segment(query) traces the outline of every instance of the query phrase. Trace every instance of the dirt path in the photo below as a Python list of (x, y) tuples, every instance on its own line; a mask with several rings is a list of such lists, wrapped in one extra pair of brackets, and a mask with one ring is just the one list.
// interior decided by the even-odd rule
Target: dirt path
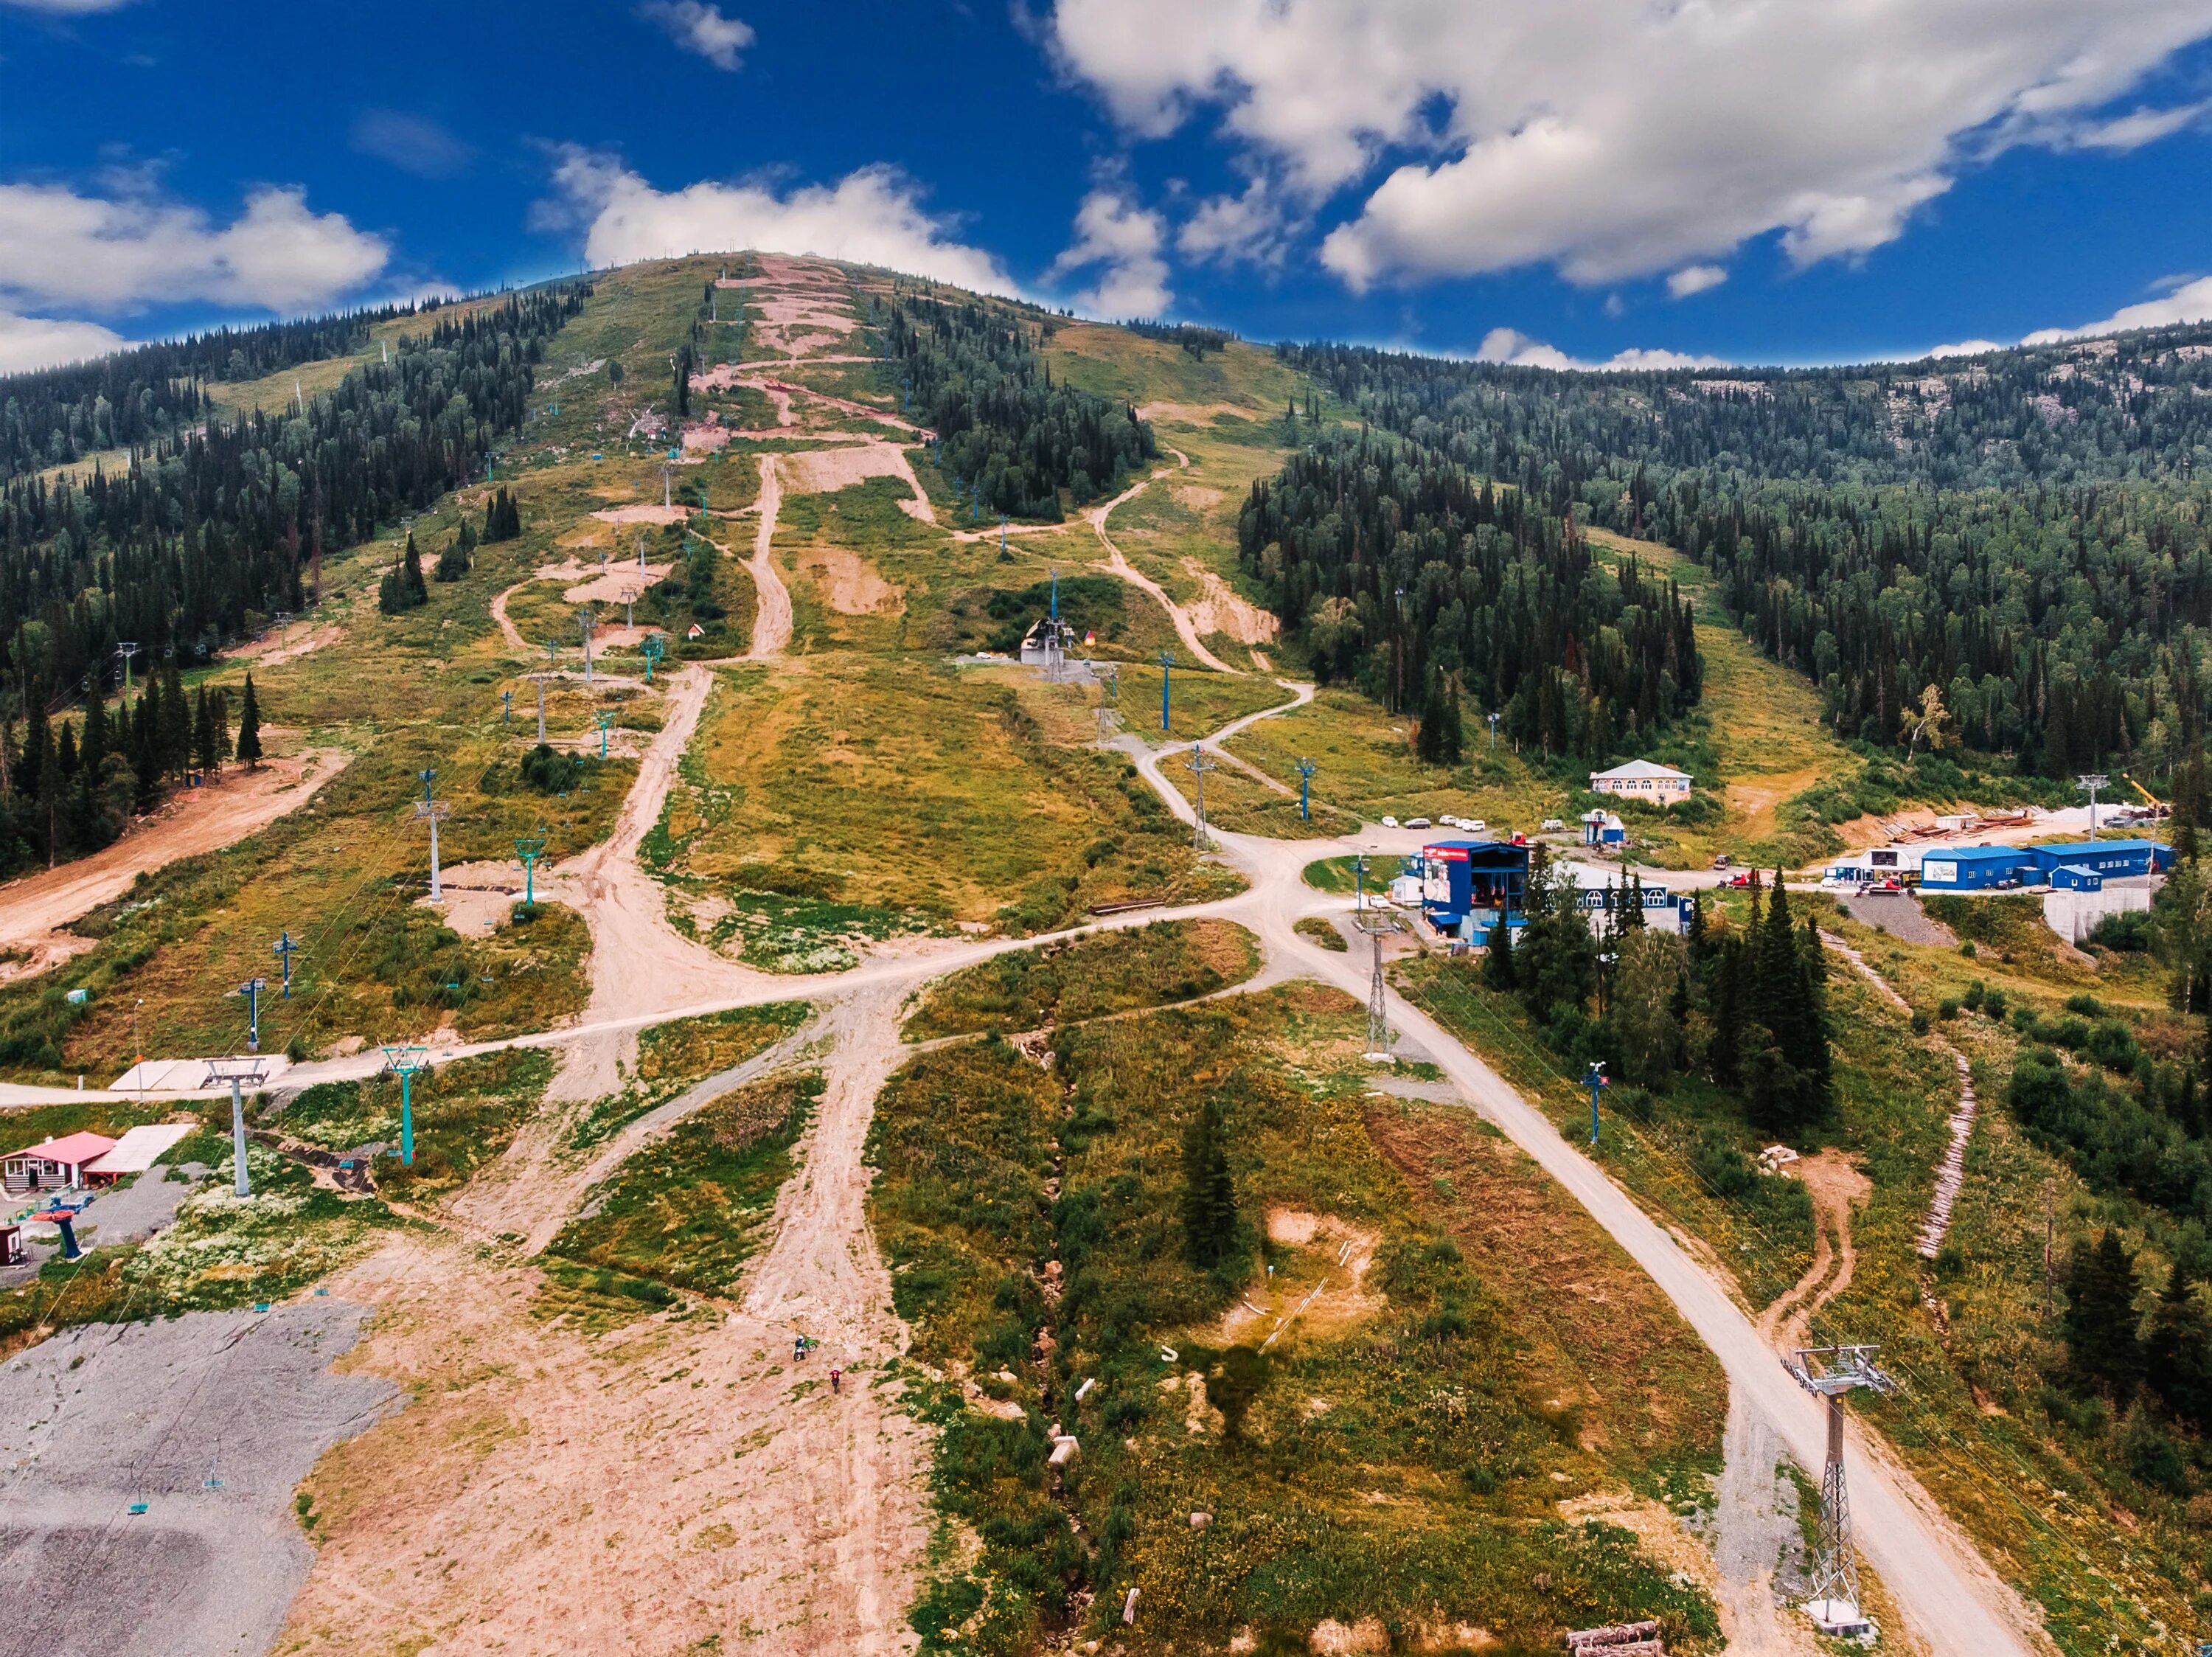
[(779, 457), (770, 453), (759, 455), (760, 487), (757, 503), (758, 516), (752, 557), (747, 566), (757, 589), (757, 612), (747, 660), (770, 661), (786, 650), (792, 635), (793, 616), (789, 592), (774, 567), (772, 543), (781, 500)]
[(530, 584), (535, 576), (526, 578), (495, 594), (490, 604), (490, 614), (509, 647), (520, 653), (528, 655), (533, 649), (509, 618), (507, 606), (511, 596)]
[[(636, 861), (642, 840), (658, 821), (683, 754), (696, 731), (713, 682), (711, 672), (699, 663), (688, 663), (669, 679), (664, 726), (649, 744), (609, 838), (577, 857), (539, 873), (538, 887), (549, 897), (575, 908), (592, 931), (591, 999), (586, 1020), (611, 1020), (758, 990), (770, 980), (677, 933), (666, 917), (664, 888)], [(573, 1040), (548, 1097), (589, 1100), (613, 1092), (619, 1084), (617, 1064), (635, 1059), (635, 1035), (631, 1033)]]
[(1134, 568), (1110, 539), (1106, 522), (1112, 510), (1146, 490), (1152, 483), (1190, 465), (1188, 456), (1179, 450), (1169, 449), (1179, 463), (1176, 468), (1160, 468), (1104, 503), (1088, 511), (1085, 515), (1109, 556), (1101, 567), (1151, 594), (1169, 615), (1180, 639), (1196, 659), (1218, 672), (1237, 675), (1243, 672), (1218, 659), (1205, 645), (1191, 616), (1170, 596), (1159, 584)]
[(1783, 1605), (1801, 1581), (1803, 1544), (1797, 1518), (1796, 1489), (1778, 1471), (1788, 1453), (1773, 1428), (1747, 1408), (1740, 1392), (1732, 1388), (1723, 1434), (1723, 1470), (1717, 1486), (1711, 1540), (1721, 1584), (1718, 1597), (1729, 1657), (1817, 1657), (1819, 1647), (1808, 1619)]
[[(1978, 1108), (1969, 1060), (1941, 1035), (1931, 1031), (1929, 1039), (1954, 1063), (1960, 1080), (1960, 1099), (1948, 1123), (1950, 1141), (1938, 1168), (1929, 1209), (1915, 1246), (1923, 1258), (1934, 1260), (1944, 1243), (1955, 1204), (1963, 1187), (1966, 1157)], [(1826, 948), (1842, 958), (1896, 1010), (1910, 1014), (1911, 1005), (1858, 952), (1840, 937), (1823, 930), (1820, 935)]]
[[(445, 1240), (402, 1237), (338, 1286), (380, 1311), (359, 1365), (416, 1386), (417, 1404), (318, 1472), (318, 1489), (362, 1478), (364, 1499), (331, 1530), (287, 1630), (294, 1650), (337, 1653), (442, 1640), (465, 1619), (471, 1648), (550, 1654), (688, 1650), (737, 1636), (730, 1648), (880, 1654), (912, 1650), (904, 1617), (927, 1549), (923, 1431), (902, 1409), (887, 1368), (908, 1343), (866, 1215), (865, 1139), (876, 1093), (904, 1054), (896, 1034), (902, 985), (846, 996), (828, 1012), (824, 1100), (799, 1148), (801, 1168), (778, 1195), (773, 1243), (748, 1274), (740, 1310), (708, 1319), (653, 1319), (596, 1339), (529, 1317), (530, 1271)], [(801, 1366), (790, 1355), (799, 1332), (819, 1344)], [(826, 1386), (833, 1363), (846, 1374), (841, 1392)]]
[(1808, 1343), (1810, 1319), (1847, 1289), (1856, 1275), (1856, 1256), (1851, 1235), (1851, 1210), (1864, 1204), (1872, 1191), (1871, 1183), (1844, 1154), (1831, 1148), (1795, 1163), (1790, 1172), (1806, 1185), (1811, 1197), (1816, 1230), (1814, 1260), (1799, 1281), (1760, 1315), (1758, 1326), (1778, 1352), (1787, 1353)]
[(141, 873), (150, 873), (181, 858), (216, 851), (234, 844), (304, 805), (350, 762), (349, 753), (334, 747), (266, 761), (258, 771), (231, 768), (211, 787), (183, 790), (157, 813), (101, 852), (0, 886), (0, 949), (26, 951), (27, 958), (0, 970), (0, 980), (35, 975), (94, 947), (94, 941), (62, 929), (100, 905), (125, 896)]

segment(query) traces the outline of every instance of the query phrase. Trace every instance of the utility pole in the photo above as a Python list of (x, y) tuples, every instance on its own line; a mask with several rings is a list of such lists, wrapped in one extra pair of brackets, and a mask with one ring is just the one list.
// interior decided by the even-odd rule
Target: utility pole
[(600, 757), (604, 761), (608, 756), (608, 732), (617, 716), (612, 710), (598, 710), (594, 714), (601, 740), (601, 751)]
[(546, 745), (545, 690), (548, 673), (533, 673), (532, 677), (537, 686), (537, 743), (541, 748)]
[(1310, 821), (1310, 783), (1317, 768), (1310, 758), (1302, 758), (1297, 764), (1297, 769), (1301, 778), (1300, 795), (1301, 821)]
[(1196, 818), (1194, 838), (1194, 848), (1202, 851), (1206, 848), (1204, 783), (1205, 776), (1218, 768), (1218, 763), (1206, 755), (1201, 745), (1195, 745), (1185, 766), (1195, 774), (1197, 780)]
[(247, 1164), (246, 1125), (243, 1113), (242, 1089), (245, 1083), (260, 1084), (265, 1072), (265, 1061), (257, 1058), (223, 1058), (209, 1060), (209, 1081), (228, 1081), (233, 1101), (233, 1133), (234, 1167), (234, 1197), (242, 1199), (252, 1196)]
[(1395, 704), (1394, 710), (1402, 716), (1405, 709), (1404, 666), (1403, 588), (1394, 589), (1394, 623), (1395, 632), (1393, 652), (1396, 678)]
[(281, 933), (279, 941), (272, 946), (272, 953), (279, 957), (282, 966), (283, 985), (283, 997), (289, 1000), (291, 979), (291, 956), (301, 947), (289, 939), (288, 929)]
[(424, 798), (416, 804), (415, 814), (418, 820), (426, 820), (429, 826), (429, 902), (434, 905), (442, 903), (439, 850), (439, 824), (451, 814), (449, 803), (432, 798), (431, 785), (435, 771), (427, 769), (418, 774), (424, 783)]
[(663, 467), (664, 488), (664, 509), (672, 509), (672, 465), (665, 461)]
[(136, 642), (119, 642), (115, 648), (115, 654), (122, 659), (125, 670), (125, 683), (124, 688), (126, 694), (132, 689), (132, 659), (141, 652), (141, 646)]
[(662, 659), (666, 648), (665, 635), (656, 631), (649, 634), (641, 641), (640, 648), (646, 664), (646, 684), (652, 685), (654, 668)]
[(547, 844), (546, 837), (540, 832), (515, 838), (514, 843), (519, 861), (522, 863), (526, 873), (526, 906), (534, 908), (534, 868), (536, 862), (543, 859)]
[(1169, 733), (1170, 713), (1170, 689), (1171, 670), (1176, 662), (1171, 652), (1163, 649), (1158, 659), (1163, 670), (1163, 685), (1161, 728), (1164, 734)]
[(1590, 1144), (1594, 1147), (1598, 1143), (1600, 1127), (1599, 1102), (1601, 1090), (1609, 1085), (1602, 1063), (1593, 1061), (1589, 1065), (1583, 1082), (1589, 1092), (1591, 1117)]
[[(1391, 1032), (1388, 1021), (1387, 989), (1382, 955), (1383, 938), (1401, 929), (1398, 917), (1386, 910), (1365, 907), (1363, 894), (1353, 920), (1358, 929), (1370, 940), (1372, 955), (1368, 1011), (1366, 1059), (1370, 1063), (1387, 1063), (1394, 1062)], [(1364, 858), (1356, 868), (1364, 882)]]
[(502, 725), (511, 724), (511, 714), (512, 690), (508, 689), (501, 691), (502, 710)]
[(1495, 752), (1497, 729), (1500, 714), (1493, 710), (1486, 715), (1490, 730), (1490, 750)]
[(2098, 833), (2097, 797), (2100, 791), (2108, 786), (2110, 778), (2106, 774), (2085, 774), (2077, 777), (2076, 783), (2077, 790), (2087, 792), (2089, 801), (2089, 817), (2088, 837), (2091, 841), (2095, 841)]
[(579, 618), (583, 640), (584, 671), (584, 681), (587, 687), (592, 684), (592, 661), (591, 649), (591, 642), (596, 622), (595, 617), (590, 609), (586, 608), (580, 612)]
[(2045, 1188), (2045, 1233), (2043, 1251), (2044, 1288), (2044, 1320), (2047, 1325), (2053, 1315), (2053, 1248), (2055, 1228), (2055, 1185), (2047, 1179)]
[(428, 1068), (426, 1059), (426, 1049), (419, 1045), (385, 1045), (382, 1049), (386, 1057), (387, 1069), (400, 1077), (403, 1089), (401, 1142), (401, 1158), (404, 1166), (411, 1167), (414, 1162), (411, 1106), (411, 1081), (413, 1075)]
[(1874, 1625), (1861, 1610), (1861, 1592), (1850, 1526), (1844, 1460), (1844, 1422), (1843, 1398), (1862, 1386), (1886, 1394), (1898, 1391), (1898, 1383), (1875, 1364), (1878, 1347), (1864, 1345), (1797, 1349), (1785, 1366), (1800, 1384), (1827, 1404), (1827, 1433), (1818, 1539), (1813, 1569), (1813, 1590), (1803, 1607), (1822, 1634), (1848, 1637), (1875, 1632)]

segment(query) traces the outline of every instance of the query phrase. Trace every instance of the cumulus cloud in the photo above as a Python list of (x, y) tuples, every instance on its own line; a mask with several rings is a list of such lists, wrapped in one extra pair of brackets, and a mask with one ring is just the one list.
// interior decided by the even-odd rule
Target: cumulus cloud
[(386, 241), (355, 228), (342, 215), (311, 213), (299, 187), (268, 187), (253, 192), (236, 221), (218, 228), (202, 210), (149, 196), (108, 198), (82, 195), (65, 186), (0, 184), (0, 299), (35, 305), (64, 304), (101, 311), (125, 311), (155, 302), (205, 301), (228, 305), (290, 310), (324, 302), (374, 277), (390, 261)]
[(19, 373), (87, 360), (111, 353), (130, 343), (113, 331), (92, 322), (33, 317), (0, 310), (0, 374)]
[(2102, 320), (2070, 327), (2053, 327), (2030, 333), (2021, 342), (2027, 346), (2056, 343), (2069, 339), (2212, 320), (2212, 276), (2177, 282), (2154, 298), (2124, 308)]
[(1937, 345), (1922, 354), (1927, 357), (1942, 358), (1976, 356), (2008, 349), (2000, 342), (1978, 338)]
[(1074, 308), (1095, 316), (1121, 319), (1157, 317), (1164, 312), (1173, 298), (1167, 286), (1168, 265), (1160, 254), (1166, 237), (1164, 219), (1116, 188), (1093, 189), (1081, 204), (1073, 223), (1077, 239), (1055, 260), (1048, 275), (1054, 278), (1097, 265), (1100, 271), (1093, 286), (1073, 297)]
[(1300, 224), (1285, 212), (1283, 202), (1263, 180), (1254, 179), (1241, 194), (1216, 196), (1201, 201), (1177, 231), (1175, 245), (1186, 259), (1230, 265), (1246, 263), (1261, 265), (1279, 265)]
[(704, 58), (721, 70), (735, 73), (742, 65), (742, 52), (754, 41), (755, 31), (743, 21), (724, 15), (717, 6), (697, 0), (644, 0), (638, 9), (641, 16), (659, 25), (680, 48)]
[(1717, 265), (1701, 264), (1686, 266), (1671, 273), (1667, 279), (1666, 285), (1669, 296), (1677, 300), (1688, 297), (1721, 285), (1728, 280), (1728, 271)]
[(1657, 348), (1631, 348), (1602, 361), (1577, 359), (1553, 346), (1534, 339), (1510, 327), (1494, 327), (1486, 335), (1475, 354), (1477, 361), (1517, 366), (1579, 370), (1656, 370), (1725, 366), (1725, 359)]
[(595, 267), (703, 252), (751, 250), (812, 255), (880, 265), (981, 291), (1018, 296), (1020, 291), (994, 254), (954, 240), (950, 221), (927, 213), (913, 183), (889, 166), (864, 167), (831, 186), (802, 186), (781, 195), (764, 185), (702, 181), (665, 192), (609, 155), (570, 145), (558, 152), (553, 179), (560, 197), (541, 220), (580, 228), (586, 257)]
[(473, 148), (433, 119), (386, 108), (363, 111), (355, 122), (350, 137), (351, 146), (356, 152), (380, 159), (410, 174), (429, 179), (450, 177), (465, 168), (473, 155)]
[[(1255, 170), (1273, 169), (1310, 204), (1356, 185), (1364, 199), (1324, 241), (1322, 260), (1353, 288), (1551, 263), (1574, 282), (1594, 284), (1717, 261), (1748, 238), (1775, 231), (1798, 263), (1861, 254), (1899, 235), (1913, 212), (1948, 188), (1961, 165), (2012, 143), (2144, 143), (2181, 119), (2170, 112), (2104, 120), (2101, 113), (2180, 47), (2212, 32), (2212, 0), (2148, 0), (2086, 8), (2075, 0), (1870, 0), (1850, 6), (1787, 7), (1737, 0), (1632, 6), (1620, 0), (1055, 0), (1052, 41), (1064, 68), (1095, 88), (1127, 130), (1155, 137), (1211, 111)], [(1393, 147), (1413, 154), (1376, 181), (1373, 171)]]

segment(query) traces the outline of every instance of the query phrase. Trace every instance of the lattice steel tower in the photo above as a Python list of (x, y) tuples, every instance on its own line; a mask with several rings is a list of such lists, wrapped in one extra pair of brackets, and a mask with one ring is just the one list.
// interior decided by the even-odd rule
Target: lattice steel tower
[(1897, 1382), (1875, 1364), (1879, 1348), (1864, 1345), (1797, 1349), (1786, 1365), (1796, 1380), (1827, 1404), (1827, 1439), (1812, 1592), (1803, 1608), (1823, 1633), (1848, 1636), (1873, 1633), (1875, 1626), (1861, 1610), (1861, 1592), (1852, 1537), (1844, 1459), (1845, 1394), (1863, 1386), (1885, 1394), (1897, 1391)]

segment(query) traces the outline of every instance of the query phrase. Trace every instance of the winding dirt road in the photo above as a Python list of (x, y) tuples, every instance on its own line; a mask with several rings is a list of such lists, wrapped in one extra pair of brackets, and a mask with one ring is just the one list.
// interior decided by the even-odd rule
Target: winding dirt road
[(787, 649), (792, 635), (793, 614), (788, 590), (774, 568), (772, 543), (781, 501), (779, 457), (770, 453), (759, 455), (760, 487), (757, 503), (758, 516), (752, 557), (746, 566), (757, 587), (757, 615), (746, 659), (755, 661), (770, 661)]

